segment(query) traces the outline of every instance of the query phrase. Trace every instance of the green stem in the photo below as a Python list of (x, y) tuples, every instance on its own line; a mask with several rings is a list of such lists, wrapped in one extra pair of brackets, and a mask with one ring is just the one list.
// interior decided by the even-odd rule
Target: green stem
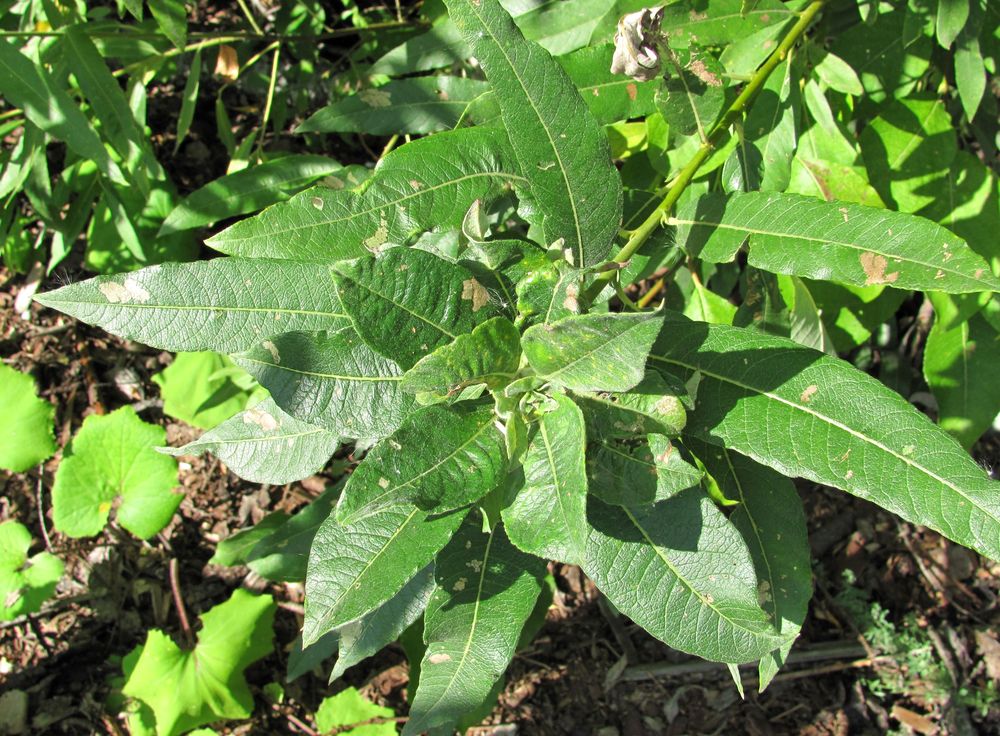
[[(730, 126), (737, 121), (750, 105), (776, 67), (785, 59), (788, 53), (810, 25), (824, 5), (825, 0), (813, 0), (774, 51), (755, 73), (736, 99), (708, 134), (707, 139), (680, 172), (667, 191), (665, 196), (649, 216), (630, 235), (626, 243), (612, 260), (619, 263), (626, 263), (646, 241), (654, 231), (662, 225), (665, 218), (703, 165), (716, 149), (717, 145)], [(584, 298), (589, 301), (595, 298), (609, 281), (617, 275), (618, 269), (601, 272), (585, 291)]]
[(278, 69), (281, 47), (279, 43), (274, 49), (273, 59), (266, 100), (260, 128), (260, 133), (257, 143), (258, 156), (262, 156), (264, 141), (266, 136), (269, 119), (271, 112), (278, 73)]

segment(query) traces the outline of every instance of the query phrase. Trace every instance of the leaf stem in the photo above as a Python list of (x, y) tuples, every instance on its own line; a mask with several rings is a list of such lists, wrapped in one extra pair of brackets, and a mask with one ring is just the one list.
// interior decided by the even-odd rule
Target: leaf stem
[(179, 578), (179, 565), (176, 557), (171, 557), (168, 568), (170, 584), (174, 603), (180, 623), (185, 644), (188, 651), (193, 650), (195, 641), (181, 593)]
[(264, 141), (271, 112), (278, 74), (278, 67), (281, 48), (280, 44), (275, 44), (270, 77), (260, 129), (260, 133), (257, 142), (257, 148), (258, 156), (262, 156)]
[[(632, 231), (626, 243), (614, 257), (614, 262), (626, 263), (646, 241), (654, 231), (662, 225), (665, 218), (705, 162), (715, 150), (718, 143), (727, 130), (746, 111), (776, 67), (784, 60), (791, 49), (807, 29), (825, 4), (825, 0), (813, 0), (769, 57), (757, 70), (742, 91), (709, 133), (706, 140), (683, 168), (667, 191), (665, 196), (644, 222)], [(618, 270), (609, 270), (599, 274), (587, 288), (583, 296), (589, 301), (596, 297), (616, 274)]]

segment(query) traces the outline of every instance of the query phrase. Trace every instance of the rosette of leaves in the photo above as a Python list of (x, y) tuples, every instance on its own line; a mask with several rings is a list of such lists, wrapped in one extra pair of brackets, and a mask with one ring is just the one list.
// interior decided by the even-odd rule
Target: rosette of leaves
[[(295, 445), (301, 437), (355, 441), (367, 451), (346, 481), (333, 510), (314, 532), (307, 570), (303, 652), (347, 641), (350, 662), (395, 639), (410, 622), (421, 620), (424, 653), (405, 734), (448, 729), (493, 696), (542, 591), (547, 560), (579, 565), (620, 612), (675, 649), (729, 664), (758, 661), (762, 687), (783, 663), (804, 619), (812, 588), (804, 515), (790, 477), (801, 477), (854, 494), (1000, 560), (999, 488), (951, 437), (882, 383), (833, 356), (810, 286), (826, 279), (858, 292), (926, 290), (953, 296), (998, 290), (989, 265), (962, 237), (920, 216), (786, 191), (795, 145), (797, 70), (781, 60), (821, 10), (814, 2), (793, 22), (783, 4), (719, 2), (703, 17), (685, 2), (668, 6), (661, 22), (671, 41), (671, 64), (700, 79), (712, 101), (691, 112), (698, 122), (642, 145), (664, 144), (657, 164), (676, 182), (662, 199), (640, 183), (654, 167), (627, 164), (622, 176), (595, 116), (677, 113), (686, 95), (675, 81), (625, 82), (623, 93), (649, 107), (593, 106), (601, 90), (581, 95), (591, 58), (561, 63), (525, 37), (496, 0), (448, 0), (460, 50), (476, 59), (498, 110), (479, 124), (429, 135), (391, 151), (358, 189), (315, 187), (217, 234), (208, 243), (231, 257), (102, 277), (45, 294), (40, 301), (121, 335), (164, 348), (228, 353), (269, 391), (273, 405), (234, 417), (225, 430), (226, 453), (253, 446), (253, 466), (287, 479), (312, 473), (323, 444)], [(625, 283), (686, 262), (667, 295), (673, 308), (632, 303)], [(737, 62), (756, 70), (747, 95), (737, 95), (711, 48), (753, 38)], [(777, 124), (733, 135), (732, 124), (766, 83)], [(704, 286), (705, 269), (748, 286), (740, 309)], [(761, 44), (759, 34), (780, 35), (786, 21), (793, 23), (781, 44)], [(723, 166), (725, 185), (710, 191), (718, 176), (688, 183)], [(666, 223), (672, 229), (670, 241), (649, 237)]]

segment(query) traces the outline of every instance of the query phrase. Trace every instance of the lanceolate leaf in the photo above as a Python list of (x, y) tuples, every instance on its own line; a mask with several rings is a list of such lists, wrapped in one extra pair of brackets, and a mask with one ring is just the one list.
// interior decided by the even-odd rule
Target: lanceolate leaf
[(761, 692), (766, 687), (783, 663), (805, 618), (812, 591), (810, 553), (804, 512), (794, 486), (787, 478), (739, 454), (691, 440), (690, 446), (718, 483), (728, 498), (738, 502), (729, 518), (731, 523), (740, 531), (753, 559), (758, 579), (758, 602), (770, 616), (782, 637), (789, 637), (781, 647), (761, 658), (759, 669)]
[(788, 340), (738, 328), (697, 324), (672, 315), (650, 357), (651, 364), (699, 376), (696, 408), (690, 415), (686, 432), (709, 442), (727, 446), (789, 476), (800, 476), (842, 489), (873, 502), (914, 523), (925, 525), (994, 559), (1000, 559), (1000, 488), (955, 442), (897, 394), (842, 361), (799, 346)]
[(739, 663), (759, 658), (782, 643), (757, 599), (758, 592), (757, 577), (751, 557), (739, 533), (699, 487), (693, 488), (656, 505), (630, 508), (610, 506), (591, 496), (587, 510), (591, 526), (584, 569), (606, 596), (623, 613), (669, 646), (710, 660)]
[(709, 0), (696, 6), (689, 3), (677, 3), (666, 5), (661, 27), (670, 37), (671, 44), (678, 47), (693, 41), (704, 46), (723, 45), (746, 37), (757, 31), (772, 25), (783, 23), (794, 17), (793, 10), (777, 0), (762, 0), (749, 10), (741, 6), (744, 0)]
[(502, 130), (489, 126), (446, 131), (403, 146), (383, 158), (374, 174), (356, 191), (317, 186), (231, 227), (207, 241), (210, 246), (226, 254), (250, 257), (275, 257), (328, 262), (358, 257), (380, 249), (385, 243), (406, 244), (430, 229), (460, 226), (466, 212), (477, 198), (487, 207), (510, 186), (526, 182), (512, 158)]
[(586, 440), (585, 426), (581, 411), (570, 398), (562, 394), (554, 394), (557, 409), (539, 417), (522, 460), (524, 482), (513, 501), (502, 513), (505, 526), (512, 542), (521, 550), (546, 559), (552, 559), (571, 564), (582, 562), (587, 532), (586, 515), (587, 481), (584, 459)]
[(337, 449), (340, 436), (321, 427), (314, 426), (298, 420), (281, 411), (272, 399), (268, 398), (255, 406), (238, 414), (184, 446), (157, 448), (162, 452), (176, 456), (200, 454), (207, 451), (212, 453), (227, 465), (230, 470), (245, 480), (255, 483), (286, 484), (302, 479), (320, 470)]
[(307, 564), (313, 541), (322, 523), (329, 517), (342, 489), (343, 481), (327, 488), (307, 505), (270, 534), (256, 543), (247, 556), (246, 564), (257, 574), (271, 581), (301, 582), (306, 579)]
[(341, 170), (341, 165), (328, 157), (304, 154), (300, 154), (269, 161), (219, 178), (194, 191), (178, 204), (164, 220), (159, 235), (164, 235), (210, 224), (223, 219), (256, 211), (287, 198), (315, 180)]
[(800, 195), (768, 193), (747, 193), (727, 195), (707, 195), (694, 201), (671, 221), (678, 226), (678, 240), (688, 251), (712, 262), (731, 261), (745, 239), (749, 239), (749, 264), (768, 271), (862, 286), (883, 284), (897, 288), (961, 293), (1000, 289), (1000, 281), (993, 276), (984, 260), (961, 239), (933, 222), (910, 215), (841, 202), (826, 202)]
[(541, 589), (546, 563), (517, 550), (507, 539), (502, 526), (494, 526), (490, 533), (483, 532), (481, 519), (471, 515), (437, 557), (435, 575), (437, 586), (425, 613), (424, 640), (427, 646), (420, 668), (420, 680), (403, 734), (411, 736), (430, 730), (444, 728), (450, 731), (462, 716), (481, 705), (512, 659), (521, 629), (531, 613)]
[(320, 425), (341, 438), (380, 438), (394, 431), (413, 406), (413, 399), (400, 389), (402, 370), (392, 361), (377, 354), (362, 341), (350, 326), (334, 332), (290, 332), (274, 336), (261, 342), (250, 351), (232, 356), (235, 361), (253, 375), (271, 394), (276, 404), (286, 412), (302, 422)]
[(591, 492), (606, 503), (620, 506), (633, 507), (665, 500), (679, 492), (697, 485), (702, 477), (703, 473), (683, 459), (679, 450), (663, 435), (649, 434), (629, 441), (602, 439), (590, 446), (587, 452), (588, 483)]
[(648, 370), (641, 382), (628, 392), (606, 392), (580, 395), (575, 398), (584, 410), (592, 436), (621, 437), (625, 438), (650, 433), (669, 435), (678, 435), (686, 424), (686, 412), (681, 397), (684, 387), (672, 386), (655, 370)]
[(310, 551), (306, 585), (305, 619), (302, 634), (304, 646), (308, 646), (330, 631), (373, 611), (395, 595), (417, 572), (425, 567), (448, 541), (467, 513), (462, 511), (431, 518), (415, 507), (399, 506), (376, 514), (352, 526), (341, 526), (332, 515), (321, 526)]
[(494, 387), (510, 381), (518, 370), (521, 354), (519, 332), (512, 322), (503, 317), (498, 317), (478, 325), (469, 335), (459, 335), (455, 340), (423, 358), (403, 376), (402, 388), (410, 393), (431, 392), (437, 397), (452, 397), (466, 387), (481, 383)]
[(366, 89), (321, 108), (296, 129), (295, 133), (318, 132), (362, 132), (372, 135), (401, 133), (422, 134), (454, 128), (469, 105), (487, 92), (488, 86), (484, 81), (452, 76), (434, 76), (392, 81), (381, 87)]
[(452, 19), (465, 36), (495, 92), (514, 152), (531, 186), (531, 198), (543, 214), (543, 228), (548, 244), (561, 239), (577, 267), (596, 265), (607, 257), (621, 220), (622, 194), (620, 177), (611, 162), (607, 140), (569, 78), (542, 48), (525, 40), (497, 0), (449, 0), (448, 5)]
[(568, 317), (551, 324), (537, 325), (528, 329), (522, 337), (522, 347), (529, 362), (539, 375), (557, 384), (576, 391), (628, 391), (641, 381), (645, 373), (645, 359), (663, 323), (662, 312), (593, 314)]
[(471, 409), (462, 406), (451, 409), (441, 406), (430, 406), (410, 415), (399, 429), (372, 449), (350, 477), (336, 512), (338, 523), (351, 526), (370, 515), (392, 506), (415, 504), (423, 510), (439, 513), (472, 503), (487, 494), (501, 482), (508, 468), (504, 436), (497, 427), (492, 405)]
[(146, 268), (127, 274), (98, 277), (37, 296), (35, 300), (90, 324), (97, 325), (117, 335), (161, 349), (176, 351), (214, 350), (225, 353), (246, 350), (274, 333), (292, 330), (333, 330), (350, 324), (333, 289), (328, 266), (263, 259), (250, 260), (221, 258), (194, 263), (170, 263)]
[(450, 342), (496, 314), (485, 287), (463, 268), (420, 249), (392, 248), (376, 258), (367, 257), (334, 265), (337, 288), (344, 306), (362, 339), (380, 353), (394, 360), (406, 370), (437, 348)]

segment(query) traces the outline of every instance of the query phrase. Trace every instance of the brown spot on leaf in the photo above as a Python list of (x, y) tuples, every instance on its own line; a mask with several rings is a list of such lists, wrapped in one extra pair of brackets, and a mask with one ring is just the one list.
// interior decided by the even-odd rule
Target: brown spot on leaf
[[(626, 85), (626, 90), (630, 100), (635, 100), (637, 95), (637, 87), (635, 83), (630, 83)], [(595, 92), (596, 95), (596, 89)]]
[(803, 390), (800, 396), (800, 400), (804, 403), (810, 402), (812, 398), (818, 391), (818, 386), (815, 384), (811, 384)]
[(862, 267), (866, 276), (865, 286), (869, 285), (886, 284), (895, 282), (899, 276), (899, 272), (885, 273), (888, 263), (885, 257), (872, 252), (864, 252), (859, 256)]
[(688, 64), (687, 68), (700, 80), (706, 84), (713, 87), (722, 87), (722, 80), (714, 73), (709, 70), (701, 59), (694, 59)]
[(472, 303), (472, 309), (475, 313), (489, 301), (489, 295), (487, 289), (474, 278), (463, 281), (463, 288), (461, 296), (462, 300), (470, 300)]

